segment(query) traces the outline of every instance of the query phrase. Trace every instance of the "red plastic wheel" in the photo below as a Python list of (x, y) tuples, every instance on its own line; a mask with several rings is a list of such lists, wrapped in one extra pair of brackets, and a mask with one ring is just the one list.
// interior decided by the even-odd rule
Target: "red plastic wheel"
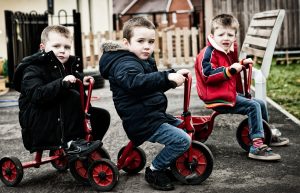
[(64, 156), (64, 152), (63, 149), (59, 149), (57, 150), (51, 150), (49, 151), (49, 155), (50, 157), (55, 156), (59, 156), (59, 158), (55, 160), (51, 161), (52, 166), (59, 171), (61, 171), (62, 172), (67, 170), (68, 168), (68, 161), (65, 155)]
[(0, 160), (1, 173), (0, 174), (1, 181), (7, 186), (14, 187), (12, 186), (17, 186), (21, 181), (23, 177), (23, 167), (19, 159), (15, 157), (5, 157)]
[(102, 159), (100, 160), (94, 161), (90, 166), (88, 170), (88, 178), (90, 183), (96, 190), (101, 191), (109, 191), (113, 189), (117, 183), (119, 179), (119, 173), (118, 169), (115, 164), (111, 161), (107, 159)]
[[(236, 132), (236, 137), (239, 144), (244, 150), (248, 152), (252, 143), (249, 135), (249, 130), (248, 118), (247, 118), (243, 120), (239, 125)], [(271, 130), (269, 124), (265, 121), (263, 119), (263, 126), (265, 138), (264, 139), (264, 143), (268, 145), (271, 143), (271, 139), (272, 135)]]
[[(122, 169), (126, 172), (130, 174), (135, 174), (139, 172), (145, 167), (146, 163), (146, 155), (144, 151), (144, 150), (139, 147), (134, 147), (132, 150), (132, 151), (128, 157), (127, 157), (125, 162), (128, 161), (129, 164), (123, 167)], [(120, 158), (125, 148), (125, 146), (121, 148), (118, 154), (118, 159)], [(130, 158), (130, 161), (127, 160), (129, 160)]]
[(95, 161), (98, 160), (102, 160), (103, 158), (108, 159), (110, 158), (109, 154), (107, 152), (104, 148), (105, 147), (100, 147), (102, 148), (99, 148), (95, 151), (88, 155), (87, 159), (78, 159), (69, 163), (69, 166), (70, 172), (72, 175), (77, 181), (86, 185), (89, 185), (88, 174), (88, 169), (91, 164)]
[[(185, 184), (190, 184), (192, 185), (199, 184), (208, 178), (212, 172), (214, 159), (212, 154), (208, 147), (202, 143), (197, 141), (193, 141), (192, 144), (192, 163), (189, 163), (188, 158), (188, 152), (186, 152), (171, 164), (171, 168), (172, 172), (176, 179)], [(194, 174), (197, 176), (192, 179), (193, 180), (188, 180), (187, 177)]]

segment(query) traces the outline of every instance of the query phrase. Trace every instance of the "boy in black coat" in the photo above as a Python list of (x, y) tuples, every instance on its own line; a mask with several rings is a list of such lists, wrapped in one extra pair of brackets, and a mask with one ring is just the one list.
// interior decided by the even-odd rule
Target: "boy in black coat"
[[(31, 152), (39, 150), (65, 148), (67, 154), (75, 154), (84, 155), (98, 148), (101, 144), (100, 140), (89, 142), (82, 140), (85, 138), (83, 125), (84, 113), (81, 106), (80, 97), (78, 90), (74, 84), (77, 78), (81, 79), (85, 86), (89, 84), (88, 80), (94, 77), (89, 76), (83, 77), (79, 72), (80, 62), (80, 58), (70, 55), (72, 40), (70, 31), (64, 26), (55, 25), (46, 27), (41, 34), (40, 52), (28, 57), (24, 58), (18, 66), (15, 73), (14, 79), (15, 89), (21, 93), (19, 99), (19, 120), (22, 130), (22, 137), (25, 148)], [(100, 109), (104, 119), (108, 119), (102, 129), (104, 131), (103, 135), (94, 138), (102, 139), (108, 127), (110, 118), (109, 113), (103, 109)]]

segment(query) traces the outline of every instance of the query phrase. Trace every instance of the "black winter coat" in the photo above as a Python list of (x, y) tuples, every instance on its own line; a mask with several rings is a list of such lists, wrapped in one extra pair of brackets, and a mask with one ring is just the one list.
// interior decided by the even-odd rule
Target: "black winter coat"
[(82, 76), (79, 72), (80, 63), (80, 59), (74, 56), (71, 56), (66, 64), (61, 64), (52, 51), (47, 53), (43, 52), (40, 52), (23, 59), (16, 69), (14, 80), (15, 89), (20, 92), (19, 103), (19, 120), (22, 131), (22, 137), (25, 148), (32, 152), (41, 149), (56, 149), (60, 147), (70, 140), (84, 137), (83, 120), (84, 117), (80, 101), (79, 93), (76, 88), (72, 89), (63, 86), (62, 81), (66, 75), (71, 74), (82, 80)]
[[(172, 84), (168, 79), (168, 75), (171, 71), (158, 71), (154, 60), (150, 59), (146, 61), (141, 60), (132, 53), (126, 50), (113, 49), (113, 51), (109, 51), (109, 48), (104, 48), (104, 52), (99, 62), (101, 75), (110, 82), (110, 88), (113, 94), (113, 99), (116, 110), (122, 120), (123, 126), (128, 137), (137, 147), (150, 138), (162, 123), (173, 123), (176, 119), (174, 117), (166, 113), (168, 102), (164, 92), (173, 87)], [(172, 72), (176, 72), (173, 69)]]

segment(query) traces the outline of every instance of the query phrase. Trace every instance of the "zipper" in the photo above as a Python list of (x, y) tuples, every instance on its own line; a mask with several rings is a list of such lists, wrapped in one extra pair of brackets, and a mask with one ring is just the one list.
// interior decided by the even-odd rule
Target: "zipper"
[[(60, 121), (61, 133), (61, 143), (64, 144), (64, 125), (62, 109), (61, 103), (59, 106), (59, 112), (60, 116), (59, 117)], [(64, 65), (60, 63), (57, 65), (61, 76), (62, 78), (64, 75), (63, 71), (62, 73), (61, 65)]]

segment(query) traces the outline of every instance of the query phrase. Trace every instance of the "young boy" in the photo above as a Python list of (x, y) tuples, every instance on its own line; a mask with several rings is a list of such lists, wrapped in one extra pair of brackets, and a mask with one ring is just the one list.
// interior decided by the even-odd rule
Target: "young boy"
[[(83, 80), (84, 85), (88, 85), (88, 80), (94, 77), (87, 76), (82, 78), (79, 72), (80, 63), (80, 59), (74, 56), (70, 56), (70, 52), (72, 43), (72, 37), (70, 31), (64, 26), (55, 25), (46, 27), (41, 34), (40, 52), (28, 57), (24, 58), (18, 66), (15, 73), (14, 79), (15, 89), (21, 93), (19, 99), (19, 120), (22, 130), (22, 137), (25, 148), (31, 152), (47, 149), (55, 149), (63, 147), (68, 155), (84, 156), (97, 148), (102, 144), (100, 140), (89, 142), (82, 139), (85, 137), (83, 125), (84, 113), (82, 109), (78, 88), (72, 83), (76, 83), (76, 78)], [(104, 109), (100, 110), (105, 118), (111, 119), (108, 113)], [(106, 131), (109, 125), (105, 125), (105, 128), (100, 128)], [(102, 139), (103, 135), (97, 138)]]
[(155, 142), (165, 145), (161, 152), (155, 158), (152, 162), (151, 166), (146, 168), (145, 175), (145, 179), (153, 188), (161, 190), (173, 190), (174, 186), (167, 174), (167, 169), (172, 161), (185, 152), (189, 147), (191, 143), (190, 137), (182, 130), (177, 128), (181, 121), (166, 113), (167, 105), (167, 98), (164, 93), (171, 88), (174, 88), (183, 84), (185, 79), (183, 75), (190, 72), (184, 69), (175, 72), (175, 70), (163, 71), (158, 71), (155, 61), (151, 58), (155, 45), (155, 27), (152, 22), (142, 17), (134, 17), (125, 23), (123, 29), (123, 41), (125, 48), (118, 44), (111, 42), (102, 45), (103, 53), (99, 63), (101, 73), (104, 78), (109, 79), (111, 90), (113, 94), (113, 100), (118, 114), (122, 120), (123, 126), (128, 137), (137, 147), (146, 141)]
[[(248, 115), (250, 130), (250, 137), (253, 142), (247, 157), (260, 160), (277, 160), (281, 159), (280, 155), (273, 153), (271, 149), (267, 145), (263, 144), (264, 133), (262, 119), (268, 121), (268, 114), (265, 103), (261, 100), (253, 98), (254, 99), (248, 99), (241, 94), (238, 94), (240, 82), (240, 73), (243, 65), (252, 64), (253, 62), (251, 58), (244, 59), (238, 62), (236, 43), (235, 45), (236, 36), (239, 26), (238, 20), (231, 15), (226, 14), (222, 14), (213, 18), (211, 25), (211, 35), (208, 36), (208, 44), (199, 54), (195, 63), (195, 70), (197, 81), (197, 91), (199, 96), (206, 104), (206, 108), (211, 108), (219, 112), (237, 114)], [(273, 144), (279, 146), (285, 145), (290, 141), (286, 138), (273, 137), (277, 139), (277, 143)]]

